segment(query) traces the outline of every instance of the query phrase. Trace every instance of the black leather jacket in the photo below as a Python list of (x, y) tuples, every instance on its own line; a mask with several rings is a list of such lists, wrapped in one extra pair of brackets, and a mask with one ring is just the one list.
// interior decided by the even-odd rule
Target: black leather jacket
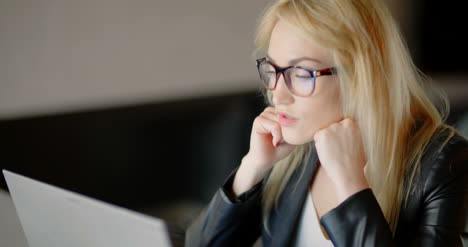
[[(419, 178), (416, 183), (416, 189), (407, 202), (407, 206), (402, 208), (394, 237), (371, 189), (365, 189), (351, 196), (335, 208), (323, 215), (320, 221), (335, 246), (468, 246), (468, 141), (459, 135), (454, 135), (442, 149), (440, 148), (447, 138), (440, 134), (426, 151), (423, 157)], [(261, 234), (264, 247), (275, 246), (294, 246), (296, 231), (306, 197), (309, 182), (315, 171), (318, 156), (314, 150), (310, 160), (306, 166), (306, 171), (295, 187), (300, 171), (296, 171), (284, 191), (277, 209), (272, 211), (269, 226), (271, 236), (266, 233), (262, 223), (261, 196), (263, 181), (235, 199), (230, 192), (236, 169), (229, 176), (222, 187), (217, 191), (209, 204), (187, 230), (185, 243), (186, 247), (199, 246), (251, 246)]]

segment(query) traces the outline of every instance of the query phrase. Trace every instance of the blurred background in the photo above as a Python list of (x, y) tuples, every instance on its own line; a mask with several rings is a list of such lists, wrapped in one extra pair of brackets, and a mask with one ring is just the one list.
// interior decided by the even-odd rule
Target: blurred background
[[(197, 1), (141, 0), (0, 0), (0, 168), (9, 170), (139, 212), (167, 220), (175, 245), (180, 246), (183, 239), (183, 230), (208, 202), (230, 172), (239, 165), (248, 148), (252, 121), (265, 107), (260, 93), (253, 53), (253, 39), (257, 19), (268, 0), (245, 1), (201, 0)], [(464, 11), (455, 4), (424, 0), (387, 0), (388, 4), (400, 25), (416, 64), (446, 90), (451, 102), (451, 112), (447, 122), (468, 135), (468, 37), (460, 32), (467, 23)], [(2, 175), (0, 181), (0, 246), (27, 246)]]

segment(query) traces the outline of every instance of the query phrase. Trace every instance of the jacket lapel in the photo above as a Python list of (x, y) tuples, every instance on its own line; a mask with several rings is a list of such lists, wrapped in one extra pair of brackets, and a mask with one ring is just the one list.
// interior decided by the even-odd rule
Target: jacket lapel
[[(269, 225), (272, 235), (266, 242), (270, 242), (268, 246), (289, 246), (294, 241), (300, 216), (301, 214), (308, 190), (308, 186), (316, 170), (317, 162), (318, 157), (314, 145), (313, 146), (309, 160), (305, 167), (300, 167), (294, 171), (292, 176), (286, 186), (279, 202), (278, 208), (275, 211), (273, 208), (270, 218), (270, 223)], [(302, 176), (301, 175), (303, 168), (305, 170)]]

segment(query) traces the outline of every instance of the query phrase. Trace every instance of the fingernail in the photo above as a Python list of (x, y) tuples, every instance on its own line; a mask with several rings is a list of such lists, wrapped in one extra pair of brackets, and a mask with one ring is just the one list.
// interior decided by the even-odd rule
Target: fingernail
[(279, 142), (278, 141), (275, 145), (275, 147), (277, 147), (282, 143)]

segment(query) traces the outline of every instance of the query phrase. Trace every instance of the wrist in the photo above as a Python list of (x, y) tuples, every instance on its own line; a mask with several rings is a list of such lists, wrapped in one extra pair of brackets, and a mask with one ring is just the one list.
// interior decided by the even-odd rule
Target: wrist
[(271, 169), (271, 166), (266, 164), (260, 164), (255, 160), (257, 159), (253, 158), (247, 154), (242, 159), (240, 167), (244, 167), (251, 171), (252, 173), (262, 177)]
[(238, 196), (254, 187), (257, 184), (264, 178), (268, 171), (269, 170), (262, 167), (258, 167), (252, 163), (249, 162), (249, 160), (244, 158), (242, 162), (235, 175), (232, 187), (232, 191), (235, 196)]
[(335, 187), (337, 195), (337, 198), (340, 203), (344, 201), (348, 198), (356, 193), (365, 189), (370, 188), (369, 184), (367, 182), (366, 178), (363, 176), (358, 178), (356, 177), (353, 179), (340, 179), (339, 181), (335, 182)]

